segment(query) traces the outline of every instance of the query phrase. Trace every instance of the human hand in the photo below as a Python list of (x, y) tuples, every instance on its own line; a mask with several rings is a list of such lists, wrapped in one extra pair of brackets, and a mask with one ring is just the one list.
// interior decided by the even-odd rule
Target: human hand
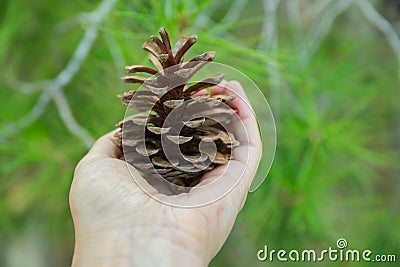
[[(237, 109), (242, 125), (232, 125), (232, 131), (241, 144), (231, 152), (234, 159), (230, 161), (229, 167), (222, 165), (207, 173), (199, 185), (204, 185), (222, 177), (235, 177), (242, 173), (242, 177), (234, 188), (222, 198), (205, 206), (193, 208), (182, 208), (169, 206), (154, 199), (142, 190), (131, 176), (141, 179), (141, 174), (133, 167), (118, 159), (121, 152), (114, 142), (113, 132), (101, 137), (77, 166), (70, 192), (70, 205), (75, 228), (75, 249), (73, 261), (74, 266), (191, 266), (206, 266), (221, 248), (230, 233), (236, 218), (244, 203), (261, 156), (261, 143), (257, 123), (241, 86), (238, 82), (232, 81), (222, 85), (230, 89), (229, 94), (236, 94), (237, 98), (230, 103), (231, 107)], [(189, 191), (191, 192), (170, 197), (186, 198), (194, 197), (202, 191)], [(221, 93), (226, 90), (220, 86), (213, 86), (212, 93)], [(238, 130), (245, 126), (248, 136)], [(151, 194), (159, 194), (154, 189)]]

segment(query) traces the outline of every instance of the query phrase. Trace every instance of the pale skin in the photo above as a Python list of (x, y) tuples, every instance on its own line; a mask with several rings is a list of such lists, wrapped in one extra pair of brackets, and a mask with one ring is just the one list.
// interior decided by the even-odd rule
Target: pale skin
[[(75, 248), (72, 265), (77, 266), (207, 266), (223, 245), (232, 229), (237, 216), (245, 202), (247, 193), (261, 157), (261, 144), (257, 124), (241, 85), (237, 81), (224, 82), (224, 86), (231, 89), (227, 94), (237, 93), (237, 98), (230, 103), (231, 107), (238, 110), (238, 114), (250, 136), (244, 138), (237, 125), (232, 125), (232, 131), (242, 144), (233, 153), (234, 158), (228, 169), (221, 166), (207, 173), (202, 182), (203, 185), (222, 175), (232, 177), (245, 170), (239, 182), (227, 195), (215, 202), (198, 208), (180, 208), (167, 205), (155, 200), (143, 191), (132, 178), (131, 173), (139, 177), (140, 173), (130, 166), (130, 172), (125, 162), (118, 159), (122, 151), (114, 144), (113, 132), (100, 137), (87, 154), (82, 159), (76, 168), (70, 192), (70, 206), (75, 228)], [(226, 90), (219, 86), (213, 86), (212, 94), (222, 93)], [(172, 197), (190, 197), (191, 192)], [(242, 148), (249, 152), (245, 157), (241, 155)]]

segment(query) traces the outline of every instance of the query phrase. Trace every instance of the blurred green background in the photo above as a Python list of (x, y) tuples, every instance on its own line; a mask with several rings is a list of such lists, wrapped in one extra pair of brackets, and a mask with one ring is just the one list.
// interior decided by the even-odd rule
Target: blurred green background
[[(399, 103), (400, 25), (400, 1), (300, 0), (237, 0), (139, 1), (29, 0), (2, 0), (0, 4), (0, 107), (0, 266), (68, 266), (71, 261), (74, 237), (68, 202), (68, 194), (74, 168), (93, 140), (111, 129), (123, 116), (125, 110), (115, 95), (130, 87), (119, 82), (125, 64), (148, 64), (141, 45), (164, 24), (175, 39), (180, 34), (198, 34), (199, 40), (189, 55), (211, 50), (217, 51), (216, 61), (229, 65), (245, 73), (259, 85), (271, 105), (277, 124), (278, 143), (275, 160), (267, 179), (258, 191), (249, 195), (246, 205), (239, 217), (231, 235), (221, 251), (212, 262), (210, 266), (310, 266), (310, 263), (258, 262), (256, 252), (267, 244), (271, 249), (323, 249), (335, 246), (337, 238), (346, 238), (351, 249), (370, 249), (376, 254), (396, 254), (397, 263), (374, 263), (380, 266), (398, 266), (400, 243), (400, 107)], [(368, 266), (364, 263), (325, 261), (315, 266)]]

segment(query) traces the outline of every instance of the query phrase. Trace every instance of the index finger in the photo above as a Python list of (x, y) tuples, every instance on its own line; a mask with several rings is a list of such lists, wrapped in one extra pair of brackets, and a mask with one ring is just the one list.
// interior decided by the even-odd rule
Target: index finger
[(261, 141), (257, 121), (254, 112), (246, 95), (240, 83), (236, 81), (230, 81), (211, 87), (211, 94), (227, 94), (235, 96), (235, 99), (228, 103), (230, 107), (237, 110), (237, 114), (240, 120), (233, 121), (232, 124), (228, 130), (232, 130), (235, 134), (236, 139), (243, 143), (249, 144), (249, 145), (261, 148)]

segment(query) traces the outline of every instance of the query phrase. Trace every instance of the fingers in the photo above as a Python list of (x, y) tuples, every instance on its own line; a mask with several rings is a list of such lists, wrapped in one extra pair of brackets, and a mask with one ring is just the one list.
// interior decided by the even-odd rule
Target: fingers
[(227, 88), (229, 89), (228, 93), (236, 96), (236, 98), (229, 103), (230, 106), (238, 111), (237, 114), (239, 117), (239, 119), (233, 120), (232, 126), (232, 130), (235, 134), (238, 140), (254, 146), (260, 146), (260, 136), (258, 126), (254, 112), (246, 95), (243, 89), (239, 83), (235, 81), (232, 81), (227, 84)]
[(119, 130), (115, 130), (113, 131), (108, 133), (99, 138), (94, 144), (87, 154), (86, 157), (91, 158), (119, 158), (121, 154), (121, 151), (115, 143), (114, 142), (118, 139), (113, 135)]
[(240, 180), (235, 188), (230, 194), (233, 199), (233, 201), (240, 209), (243, 205), (261, 158), (261, 141), (257, 121), (254, 112), (246, 95), (241, 85), (236, 81), (230, 81), (225, 86), (228, 91), (227, 93), (235, 95), (237, 97), (229, 103), (230, 106), (238, 111), (239, 120), (234, 120), (232, 124), (232, 130), (236, 137), (241, 143), (241, 145), (232, 151), (232, 156), (234, 160), (240, 162), (244, 169), (231, 172), (230, 175), (234, 175), (236, 173), (241, 174)]
[(232, 191), (220, 201), (223, 205), (228, 204), (233, 206), (234, 210), (240, 210), (243, 205), (246, 198), (247, 194), (261, 158), (261, 141), (257, 121), (248, 99), (241, 85), (236, 81), (225, 82), (211, 88), (211, 94), (227, 94), (236, 96), (236, 98), (229, 103), (230, 107), (237, 110), (237, 116), (230, 124), (226, 125), (227, 130), (235, 135), (236, 139), (240, 141), (240, 146), (232, 150), (232, 155), (233, 159), (227, 164), (219, 167), (211, 171), (205, 175), (202, 181), (199, 185), (204, 186), (204, 190), (199, 190), (192, 194), (210, 194), (214, 191), (221, 191), (213, 187), (225, 187), (226, 183), (238, 182), (232, 184), (234, 187)]
[[(215, 95), (216, 94), (222, 94), (226, 92), (226, 88), (224, 86), (228, 83), (225, 79), (218, 84), (219, 85), (215, 85), (211, 87), (210, 86), (211, 94)], [(194, 94), (195, 96), (200, 95), (208, 94), (208, 93), (207, 89), (203, 89), (198, 92)]]

